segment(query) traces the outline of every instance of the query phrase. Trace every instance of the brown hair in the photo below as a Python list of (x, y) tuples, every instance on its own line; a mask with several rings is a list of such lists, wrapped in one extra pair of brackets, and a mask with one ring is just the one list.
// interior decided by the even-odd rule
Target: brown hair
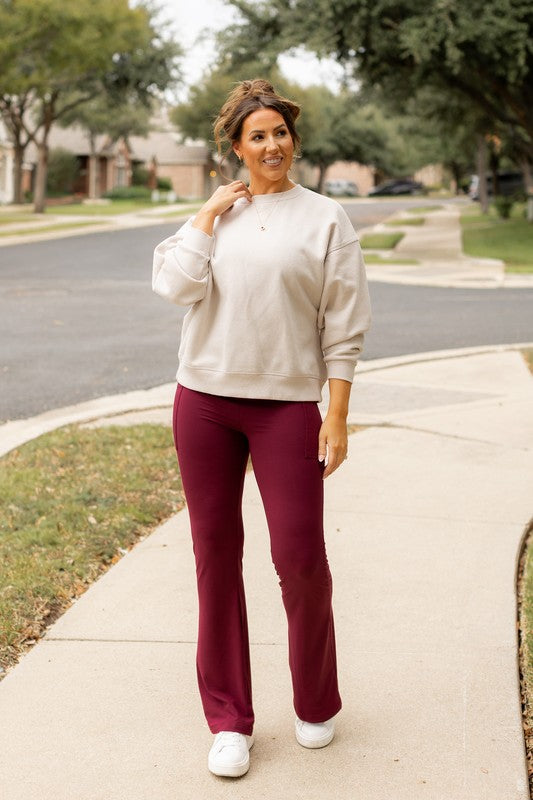
[[(276, 93), (271, 83), (262, 79), (244, 80), (237, 84), (229, 94), (214, 123), (214, 134), (218, 152), (223, 161), (230, 152), (233, 144), (239, 140), (242, 132), (243, 122), (250, 113), (261, 108), (270, 108), (282, 114), (298, 154), (301, 138), (295, 129), (295, 121), (300, 113), (300, 106), (288, 99)], [(223, 140), (229, 142), (229, 146), (222, 157), (221, 148)]]

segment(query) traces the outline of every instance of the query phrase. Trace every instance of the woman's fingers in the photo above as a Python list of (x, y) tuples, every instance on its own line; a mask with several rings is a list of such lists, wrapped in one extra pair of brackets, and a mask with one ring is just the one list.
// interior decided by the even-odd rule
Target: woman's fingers
[(318, 457), (319, 461), (325, 462), (327, 452), (327, 463), (323, 472), (323, 478), (327, 477), (335, 471), (340, 466), (347, 456), (347, 451), (348, 441), (347, 436), (346, 423), (326, 418), (320, 428), (318, 440)]
[(335, 446), (328, 443), (328, 463), (324, 470), (323, 477), (326, 478), (338, 468), (346, 458), (347, 450), (344, 446), (340, 445)]

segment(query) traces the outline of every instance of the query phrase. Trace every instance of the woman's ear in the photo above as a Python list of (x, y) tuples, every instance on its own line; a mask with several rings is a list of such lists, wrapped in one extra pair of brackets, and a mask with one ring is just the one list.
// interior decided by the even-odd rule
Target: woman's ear
[(242, 158), (236, 147), (232, 146), (233, 151), (239, 160), (240, 161), (242, 161)]

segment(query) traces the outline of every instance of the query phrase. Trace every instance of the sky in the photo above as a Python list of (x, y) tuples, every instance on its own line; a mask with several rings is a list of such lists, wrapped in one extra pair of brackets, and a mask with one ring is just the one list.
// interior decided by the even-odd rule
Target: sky
[[(162, 10), (161, 17), (167, 23), (186, 53), (183, 63), (183, 69), (186, 86), (177, 92), (177, 100), (186, 99), (187, 87), (197, 82), (210, 64), (213, 57), (213, 42), (208, 38), (201, 42), (202, 29), (221, 30), (238, 17), (238, 12), (222, 0), (158, 0)], [(335, 92), (338, 88), (342, 70), (335, 62), (329, 59), (319, 60), (312, 54), (299, 50), (296, 56), (282, 56), (278, 61), (280, 68), (286, 77), (303, 86), (319, 83), (324, 83)]]

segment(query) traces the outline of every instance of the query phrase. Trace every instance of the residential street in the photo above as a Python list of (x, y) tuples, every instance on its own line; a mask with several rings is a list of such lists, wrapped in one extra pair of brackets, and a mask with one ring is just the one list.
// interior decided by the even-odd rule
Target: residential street
[[(68, 237), (0, 248), (0, 369), (2, 388), (0, 395), (0, 421), (24, 418), (47, 410), (105, 395), (153, 386), (174, 380), (180, 329), (185, 309), (174, 307), (153, 294), (150, 287), (152, 255), (155, 245), (182, 224), (174, 223)], [(372, 282), (370, 286), (375, 320), (366, 342), (364, 358), (369, 359), (448, 348), (529, 341), (533, 339), (533, 289), (448, 289)], [(400, 209), (429, 203), (420, 197), (394, 200), (348, 202), (345, 207), (357, 231), (374, 224)]]

